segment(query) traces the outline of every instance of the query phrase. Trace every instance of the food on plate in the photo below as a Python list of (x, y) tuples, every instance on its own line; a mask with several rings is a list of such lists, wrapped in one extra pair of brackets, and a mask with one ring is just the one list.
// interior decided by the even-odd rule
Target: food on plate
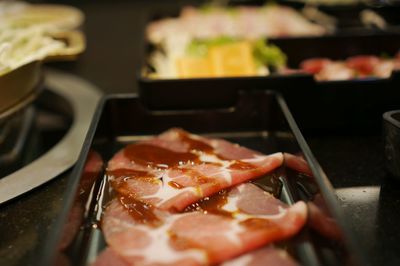
[(157, 265), (214, 265), (222, 262), (228, 265), (237, 265), (257, 259), (267, 262), (279, 262), (283, 265), (298, 265), (286, 252), (272, 245), (278, 241), (288, 239), (297, 234), (303, 227), (307, 219), (307, 205), (300, 201), (291, 206), (287, 205), (249, 181), (266, 175), (283, 164), (283, 153), (265, 155), (222, 139), (207, 138), (192, 134), (181, 129), (173, 128), (155, 137), (131, 144), (115, 154), (108, 164), (106, 174), (113, 189), (114, 197), (105, 207), (102, 218), (101, 227), (108, 246), (97, 258), (93, 265)]
[(292, 8), (276, 5), (268, 5), (260, 7), (253, 6), (223, 7), (208, 6), (199, 8), (191, 7), (186, 7), (182, 9), (179, 16), (174, 18), (166, 18), (150, 22), (146, 29), (147, 39), (152, 45), (152, 50), (148, 56), (147, 61), (142, 73), (144, 77), (152, 79), (177, 79), (268, 76), (272, 73), (287, 75), (306, 72), (315, 75), (315, 79), (319, 81), (360, 79), (369, 77), (386, 78), (390, 76), (393, 70), (400, 70), (400, 61), (397, 56), (393, 59), (369, 55), (354, 56), (344, 60), (332, 60), (328, 58), (316, 58), (304, 60), (297, 69), (290, 69), (286, 64), (287, 58), (284, 52), (277, 46), (268, 42), (268, 38), (295, 36), (320, 36), (328, 33), (327, 27), (312, 23)]
[(164, 210), (179, 211), (202, 198), (215, 193), (222, 189), (266, 174), (281, 166), (283, 159), (282, 153), (277, 153), (270, 155), (264, 155), (221, 139), (207, 139), (184, 131), (180, 129), (171, 129), (152, 139), (129, 145), (117, 153), (108, 163), (107, 171), (114, 189), (123, 195), (135, 194), (136, 198)]
[(77, 232), (78, 232), (84, 218), (85, 205), (89, 196), (91, 188), (100, 175), (102, 171), (103, 165), (104, 163), (99, 153), (93, 150), (91, 150), (88, 155), (83, 172), (82, 176), (79, 183), (78, 188), (79, 193), (75, 197), (73, 204), (72, 209), (68, 217), (68, 220), (64, 227), (61, 239), (59, 243), (59, 250), (61, 251), (66, 249), (71, 243)]
[[(56, 5), (33, 5), (22, 2), (5, 2), (0, 2), (0, 76), (24, 65), (36, 61), (40, 61), (51, 56), (58, 57), (65, 55), (71, 56), (79, 53), (84, 50), (84, 40), (83, 35), (75, 31), (70, 30), (79, 26), (83, 20), (83, 14), (78, 10), (72, 7)], [(67, 43), (63, 38), (69, 39)], [(63, 32), (67, 29), (70, 32)]]
[(307, 21), (302, 15), (291, 8), (277, 5), (269, 5), (260, 7), (204, 7), (200, 8), (188, 7), (183, 8), (179, 17), (162, 19), (150, 23), (147, 28), (147, 37), (150, 43), (154, 45), (155, 49), (149, 56), (148, 62), (150, 70), (146, 69), (144, 75), (151, 78), (163, 79), (186, 78), (224, 77), (251, 76), (267, 76), (271, 71), (284, 66), (286, 61), (286, 57), (279, 48), (266, 42), (266, 37), (285, 37), (290, 36), (321, 35), (327, 33), (323, 27)]
[(299, 202), (290, 207), (286, 205), (253, 184), (246, 183), (204, 199), (196, 204), (189, 206), (184, 213), (170, 213), (155, 208), (147, 207), (135, 200), (133, 195), (127, 202), (125, 198), (114, 199), (107, 207), (103, 219), (102, 227), (108, 246), (129, 264), (154, 265), (158, 264), (171, 265), (204, 265), (220, 263), (274, 241), (286, 239), (297, 233), (303, 226), (306, 220), (307, 210), (304, 202)]
[(245, 254), (222, 264), (221, 266), (260, 266), (269, 265), (290, 266), (295, 266), (299, 265), (286, 251), (278, 248), (276, 248), (271, 245)]
[(284, 65), (286, 60), (285, 55), (281, 52), (279, 48), (273, 45), (269, 45), (262, 40), (253, 42), (237, 40), (230, 38), (221, 37), (216, 39), (208, 40), (195, 40), (190, 43), (185, 50), (179, 52), (168, 54), (157, 52), (150, 56), (150, 60), (155, 71), (151, 76), (154, 78), (188, 78), (211, 77), (250, 76), (265, 75), (269, 73), (269, 66), (277, 68)]
[(51, 4), (30, 4), (20, 1), (4, 1), (0, 3), (0, 24), (15, 28), (28, 27), (34, 25), (49, 27), (66, 30), (74, 29), (80, 26), (84, 19), (83, 13), (78, 9), (71, 6)]
[(316, 80), (324, 81), (333, 80), (340, 80), (359, 79), (372, 77), (383, 78), (389, 78), (394, 70), (400, 70), (400, 59), (398, 55), (393, 58), (380, 57), (372, 55), (359, 55), (357, 56), (350, 57), (344, 60), (331, 60), (327, 58), (315, 58), (304, 60), (300, 65), (300, 69), (308, 73), (314, 74)]
[(308, 219), (308, 223), (312, 229), (328, 239), (338, 240), (340, 241), (343, 237), (342, 232), (339, 227), (335, 219), (331, 215), (321, 194), (317, 193), (314, 197), (312, 201), (307, 202), (308, 209), (309, 213)]
[(283, 154), (284, 158), (285, 166), (302, 174), (308, 175), (308, 176), (312, 177), (313, 175), (312, 171), (309, 166), (306, 160), (300, 155), (296, 155), (288, 153), (285, 153)]
[(218, 77), (262, 76), (268, 75), (271, 69), (277, 69), (284, 66), (286, 62), (286, 56), (277, 46), (270, 44), (263, 40), (252, 41), (236, 39), (228, 37), (219, 37), (219, 38), (203, 40), (193, 40), (182, 50), (176, 50), (165, 53), (160, 51), (153, 52), (150, 56), (149, 62), (154, 71), (147, 76), (161, 79), (172, 78), (195, 78)]
[[(221, 266), (256, 266), (268, 265), (291, 266), (295, 266), (299, 265), (288, 253), (288, 252), (282, 249), (274, 247), (273, 244), (265, 247), (252, 251), (233, 259), (227, 261), (221, 264)], [(125, 260), (110, 248), (106, 248), (97, 258), (95, 262), (91, 266), (107, 266), (111, 265), (116, 266), (128, 266), (131, 264)]]
[(50, 36), (48, 30), (39, 27), (19, 28), (12, 29), (10, 28), (4, 28), (0, 25), (0, 75), (4, 74), (8, 72), (31, 62), (44, 59), (49, 55), (56, 53), (66, 47), (65, 43)]

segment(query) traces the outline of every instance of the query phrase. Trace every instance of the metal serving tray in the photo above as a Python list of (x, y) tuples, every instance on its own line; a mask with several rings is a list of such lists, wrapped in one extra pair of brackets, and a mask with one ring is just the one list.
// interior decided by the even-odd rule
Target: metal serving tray
[[(301, 128), (306, 131), (322, 130), (361, 131), (380, 128), (381, 124), (381, 116), (384, 111), (398, 108), (398, 103), (400, 99), (400, 72), (395, 70), (389, 78), (373, 78), (343, 81), (316, 81), (312, 75), (306, 74), (282, 75), (277, 73), (267, 76), (210, 78), (174, 79), (152, 79), (145, 75), (151, 70), (147, 60), (149, 54), (157, 48), (145, 41), (142, 62), (137, 72), (139, 87), (139, 94), (144, 103), (152, 108), (161, 110), (170, 109), (205, 108), (212, 108), (220, 106), (230, 106), (237, 101), (237, 91), (250, 89), (273, 90), (281, 91), (287, 101)], [(377, 31), (364, 29), (344, 32), (331, 35), (316, 37), (271, 38), (267, 41), (276, 45), (287, 54), (289, 66), (293, 68), (298, 67), (299, 63), (307, 58), (326, 57), (333, 59), (344, 59), (351, 56), (365, 54), (394, 56), (399, 50), (400, 44), (400, 31)], [(158, 11), (154, 14), (165, 14), (160, 17), (173, 16), (174, 12), (170, 10)], [(161, 16), (151, 15), (153, 19)]]
[(258, 180), (257, 184), (267, 190), (273, 188), (274, 193), (289, 204), (302, 199), (306, 201), (312, 200), (315, 194), (319, 192), (339, 227), (340, 240), (324, 237), (308, 225), (293, 239), (279, 244), (286, 248), (302, 265), (366, 265), (367, 259), (350, 230), (338, 204), (336, 196), (325, 174), (314, 157), (296, 125), (284, 100), (280, 95), (269, 91), (258, 91), (254, 92), (242, 92), (236, 105), (229, 108), (170, 111), (151, 111), (144, 107), (136, 95), (111, 95), (104, 98), (95, 115), (78, 162), (70, 178), (65, 195), (67, 204), (43, 247), (40, 265), (58, 264), (66, 260), (72, 265), (86, 265), (93, 261), (97, 255), (106, 245), (99, 227), (102, 207), (107, 200), (107, 181), (101, 172), (95, 175), (93, 187), (85, 193), (82, 189), (88, 174), (84, 171), (88, 155), (97, 152), (105, 163), (122, 147), (128, 143), (152, 136), (172, 127), (181, 127), (193, 133), (226, 139), (265, 153), (270, 153), (279, 151), (304, 156), (308, 163), (314, 177), (301, 174), (285, 166), (271, 174)]

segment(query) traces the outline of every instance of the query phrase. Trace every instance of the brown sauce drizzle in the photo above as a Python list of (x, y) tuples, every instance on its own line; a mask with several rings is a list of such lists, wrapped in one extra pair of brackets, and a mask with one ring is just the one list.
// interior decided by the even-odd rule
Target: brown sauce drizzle
[[(161, 222), (155, 213), (155, 208), (153, 205), (137, 199), (135, 195), (130, 191), (128, 184), (125, 179), (115, 179), (110, 182), (113, 189), (117, 197), (120, 204), (126, 209), (129, 214), (137, 223), (146, 224), (153, 226), (158, 226)], [(142, 178), (148, 178), (150, 182), (155, 180), (151, 177), (142, 177), (142, 173), (137, 177)], [(126, 172), (120, 171), (125, 173), (119, 177), (125, 177)], [(108, 172), (107, 174), (111, 175), (113, 172)], [(135, 171), (138, 175), (140, 171)], [(134, 175), (127, 178), (135, 177)], [(132, 171), (128, 171), (129, 173), (133, 173)], [(126, 170), (125, 168), (121, 170)], [(114, 173), (116, 175), (119, 173)]]
[(132, 197), (128, 196), (120, 196), (119, 201), (122, 205), (128, 212), (133, 219), (137, 222), (139, 223), (152, 225), (156, 226), (157, 225), (161, 222), (154, 212), (154, 206), (138, 200)]
[(151, 177), (155, 177), (146, 171), (141, 171), (130, 169), (114, 169), (116, 170), (108, 171), (107, 170), (107, 174), (108, 176), (112, 176), (115, 178), (125, 177), (134, 178), (138, 178), (147, 177), (145, 178)]
[(230, 168), (228, 169), (239, 170), (247, 170), (256, 169), (256, 166), (253, 165), (249, 163), (241, 161), (236, 161), (228, 167)]
[(202, 141), (191, 138), (190, 135), (185, 132), (181, 131), (179, 131), (179, 138), (184, 142), (189, 145), (189, 150), (195, 150), (204, 152), (209, 153), (213, 152), (214, 148), (206, 143)]
[(180, 152), (176, 152), (160, 147), (152, 145), (146, 144), (131, 144), (124, 149), (124, 153), (127, 158), (132, 161), (139, 164), (152, 167), (165, 168), (169, 168), (193, 162), (198, 162), (199, 160), (198, 156), (192, 153), (186, 152), (182, 153)]
[(228, 199), (229, 190), (224, 189), (211, 196), (203, 198), (197, 202), (192, 204), (185, 208), (184, 212), (185, 212), (202, 211), (200, 212), (215, 214), (229, 217), (233, 217), (233, 213), (222, 209), (223, 206), (227, 203)]
[[(120, 203), (138, 223), (153, 225), (157, 225), (161, 222), (155, 213), (155, 207), (151, 204), (138, 200), (129, 190), (126, 180), (132, 178), (148, 178), (149, 182), (156, 181), (154, 177), (150, 172), (130, 169), (118, 169), (111, 171), (107, 171), (107, 175), (112, 176), (115, 178), (111, 183), (117, 194)], [(177, 152), (154, 145), (142, 143), (135, 143), (127, 146), (124, 150), (124, 154), (130, 161), (147, 167), (164, 169), (173, 168), (186, 164), (196, 164), (201, 163), (198, 155), (191, 152)], [(222, 209), (227, 202), (229, 190), (224, 189), (213, 195), (202, 199), (185, 208), (184, 212), (200, 211), (213, 214), (221, 215), (232, 218), (234, 213)], [(187, 144), (190, 151), (199, 151), (215, 155), (222, 159), (225, 159), (214, 153), (214, 148), (205, 142), (191, 138), (190, 135), (183, 131), (178, 133), (180, 140)], [(240, 161), (235, 161), (230, 167), (231, 169), (246, 170), (255, 168), (254, 165)], [(210, 183), (216, 181), (212, 178), (200, 175), (195, 177), (198, 184)], [(168, 185), (176, 189), (181, 189), (185, 186), (171, 180)], [(194, 171), (191, 169), (182, 169), (182, 171)]]
[[(207, 153), (212, 154), (218, 157), (219, 159), (224, 160), (230, 160), (219, 154), (217, 154), (212, 146), (202, 141), (191, 138), (190, 135), (185, 132), (179, 132), (179, 138), (184, 142), (188, 144), (189, 144), (189, 148), (190, 150), (194, 150), (201, 151)], [(257, 168), (253, 164), (237, 160), (232, 164), (229, 167), (229, 169), (238, 170), (249, 170)], [(216, 163), (214, 164), (218, 165), (222, 164)]]
[(240, 222), (241, 225), (247, 227), (248, 229), (255, 230), (267, 230), (272, 231), (279, 230), (278, 226), (274, 223), (268, 220), (269, 219), (255, 218), (250, 218)]
[(170, 181), (169, 180), (168, 185), (176, 189), (181, 189), (185, 187), (183, 186), (178, 183), (174, 181)]

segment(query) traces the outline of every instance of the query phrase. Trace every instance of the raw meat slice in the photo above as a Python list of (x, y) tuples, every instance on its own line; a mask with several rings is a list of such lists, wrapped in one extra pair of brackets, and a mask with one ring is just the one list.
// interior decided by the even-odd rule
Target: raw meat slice
[[(391, 76), (392, 72), (400, 68), (399, 60), (397, 55), (391, 59), (387, 59), (383, 57), (378, 57), (374, 55), (358, 55), (346, 58), (345, 60), (332, 60), (325, 58), (313, 58), (302, 61), (300, 65), (300, 69), (308, 73), (315, 74), (316, 80), (323, 81), (358, 79), (369, 78), (387, 78)], [(281, 70), (282, 75), (287, 73), (286, 69)]]
[(319, 73), (315, 75), (316, 80), (320, 81), (337, 80), (348, 80), (356, 77), (356, 73), (355, 70), (349, 67), (344, 63), (340, 61), (335, 61), (331, 63), (324, 66), (324, 67)]
[(93, 263), (91, 263), (91, 266), (129, 266), (129, 263), (127, 262), (122, 258), (115, 252), (111, 249), (109, 248), (105, 248), (107, 249), (103, 250)]
[(142, 142), (129, 145), (115, 155), (108, 164), (107, 173), (111, 178), (114, 189), (122, 195), (129, 195), (165, 210), (180, 211), (192, 203), (202, 198), (213, 194), (224, 188), (264, 175), (281, 166), (283, 159), (282, 153), (277, 153), (267, 156), (232, 143), (218, 139), (207, 139), (184, 131), (180, 129), (171, 129), (157, 137)]
[(101, 157), (100, 154), (93, 150), (90, 150), (87, 157), (82, 175), (79, 183), (78, 188), (79, 193), (75, 194), (75, 199), (68, 215), (68, 219), (63, 229), (63, 233), (61, 239), (59, 243), (59, 250), (65, 250), (71, 243), (75, 237), (82, 223), (85, 208), (84, 206), (90, 193), (90, 191), (97, 178), (99, 177), (104, 165), (104, 162)]
[(316, 194), (313, 201), (307, 202), (309, 212), (309, 216), (308, 223), (310, 227), (322, 235), (330, 239), (337, 240), (339, 241), (343, 239), (342, 231), (340, 229), (337, 223), (330, 213), (321, 194)]
[(296, 171), (307, 175), (311, 177), (313, 176), (312, 170), (310, 168), (307, 161), (301, 156), (296, 155), (288, 153), (284, 153), (284, 162), (285, 166), (290, 168)]
[(272, 246), (269, 246), (262, 248), (243, 255), (231, 260), (220, 265), (223, 266), (264, 266), (268, 265), (275, 266), (273, 265), (280, 266), (295, 266), (299, 265), (285, 250), (279, 249)]
[(301, 62), (300, 67), (303, 70), (309, 73), (313, 74), (317, 74), (322, 71), (322, 70), (326, 65), (331, 63), (331, 60), (327, 58), (314, 58), (310, 59), (307, 59)]
[[(248, 183), (237, 186), (230, 191), (223, 191), (211, 197), (207, 197), (187, 208), (184, 213), (172, 214), (135, 200), (128, 204), (121, 198), (113, 200), (106, 210), (103, 219), (102, 227), (107, 243), (120, 256), (131, 265), (200, 265), (220, 263), (266, 244), (288, 238), (296, 234), (303, 226), (306, 220), (307, 210), (304, 202), (299, 202), (289, 207), (255, 185)], [(256, 207), (250, 205), (251, 200), (256, 205), (261, 205)]]
[(147, 26), (146, 31), (147, 39), (151, 42), (157, 44), (162, 44), (169, 47), (171, 43), (176, 44), (174, 51), (183, 44), (189, 40), (194, 39), (207, 39), (219, 37), (230, 37), (253, 40), (268, 37), (293, 36), (305, 36), (309, 35), (318, 36), (325, 34), (326, 30), (321, 26), (310, 22), (299, 13), (293, 9), (286, 6), (271, 5), (263, 7), (241, 7), (225, 9), (226, 8), (208, 8), (208, 12), (203, 12), (201, 9), (188, 6), (183, 8), (179, 17), (173, 18), (166, 18), (154, 21)]
[(372, 75), (375, 67), (380, 64), (380, 60), (377, 56), (367, 55), (360, 55), (356, 56), (350, 57), (346, 59), (346, 66), (358, 72), (360, 76), (365, 76)]
[(181, 251), (174, 249), (170, 243), (171, 233), (169, 230), (172, 222), (180, 217), (179, 214), (172, 215), (151, 207), (148, 212), (141, 212), (138, 216), (135, 209), (144, 209), (138, 201), (136, 206), (130, 205), (123, 205), (118, 199), (114, 199), (107, 207), (102, 220), (102, 229), (106, 240), (111, 249), (112, 249), (130, 265), (144, 265), (148, 266), (152, 265), (204, 265), (207, 261), (206, 255), (204, 251), (192, 249), (188, 249)]

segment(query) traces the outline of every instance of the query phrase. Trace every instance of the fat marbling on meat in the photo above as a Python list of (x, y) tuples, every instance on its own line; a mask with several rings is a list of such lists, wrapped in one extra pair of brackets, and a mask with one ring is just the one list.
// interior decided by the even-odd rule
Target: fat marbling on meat
[[(117, 153), (108, 163), (107, 172), (116, 196), (104, 209), (101, 226), (108, 246), (99, 256), (93, 265), (107, 265), (108, 262), (115, 261), (116, 265), (140, 265), (144, 266), (167, 265), (213, 265), (230, 261), (246, 253), (253, 257), (253, 251), (274, 242), (290, 238), (299, 232), (305, 224), (307, 216), (307, 206), (303, 201), (289, 206), (277, 199), (273, 195), (246, 181), (263, 176), (281, 166), (283, 162), (283, 153), (266, 155), (220, 139), (210, 139), (198, 136), (179, 129), (171, 129), (156, 137), (129, 145)], [(282, 259), (279, 252), (274, 249), (267, 252), (269, 259)]]
[(118, 193), (128, 195), (132, 194), (140, 200), (154, 205), (161, 209), (173, 211), (181, 211), (188, 205), (202, 198), (213, 194), (224, 188), (229, 187), (266, 174), (281, 166), (283, 161), (282, 153), (267, 155), (262, 154), (221, 139), (207, 139), (184, 131), (180, 129), (171, 129), (157, 137), (129, 145), (117, 153), (108, 164), (107, 172), (111, 179), (114, 188)]
[(129, 204), (120, 198), (114, 199), (107, 207), (103, 219), (102, 227), (106, 241), (117, 257), (122, 259), (129, 265), (212, 265), (226, 261), (270, 243), (289, 238), (297, 233), (303, 226), (306, 220), (307, 210), (304, 202), (299, 202), (289, 207), (255, 185), (250, 183), (246, 183), (237, 186), (228, 191), (224, 191), (204, 199), (190, 206), (182, 213), (171, 213), (158, 209), (153, 206), (147, 206), (146, 210), (137, 202)]

